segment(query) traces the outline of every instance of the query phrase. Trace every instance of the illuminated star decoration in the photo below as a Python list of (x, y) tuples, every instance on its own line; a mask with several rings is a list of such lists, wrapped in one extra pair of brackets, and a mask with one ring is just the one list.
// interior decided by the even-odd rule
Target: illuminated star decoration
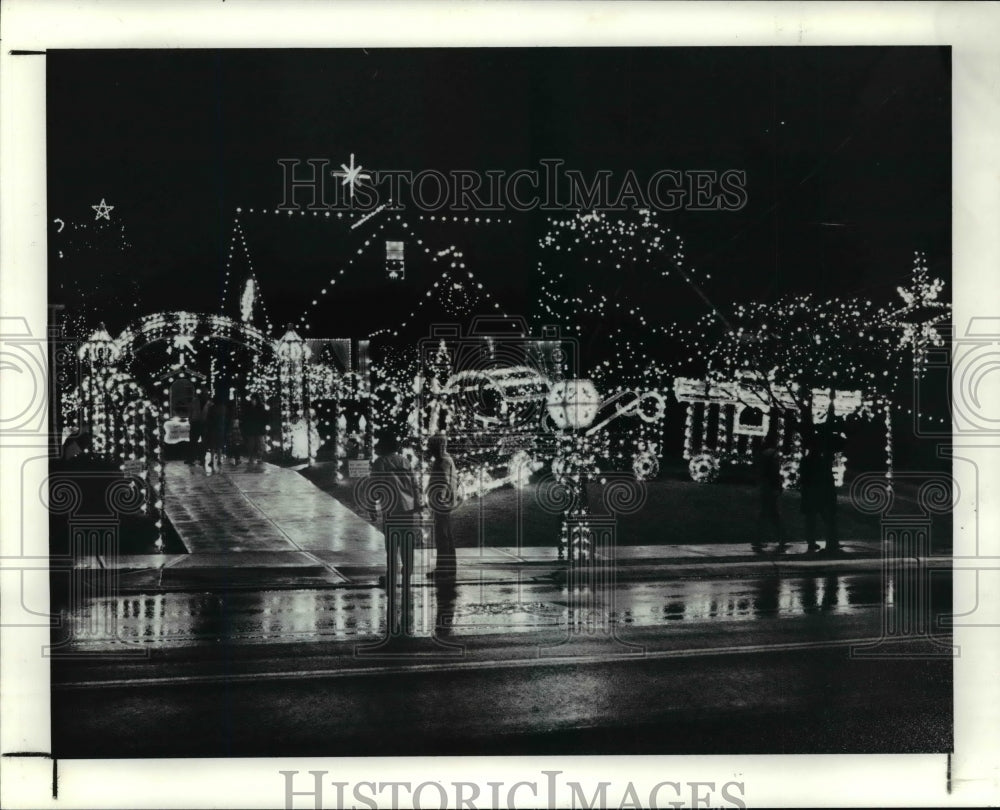
[(174, 368), (183, 368), (186, 364), (185, 350), (193, 354), (197, 354), (197, 350), (193, 344), (193, 335), (187, 334), (180, 334), (173, 337), (172, 344), (172, 350), (178, 351), (179, 355), (178, 363)]
[(108, 205), (103, 197), (101, 201), (98, 205), (90, 206), (96, 212), (95, 221), (103, 218), (104, 219), (110, 221), (110, 211), (114, 209), (115, 206)]
[(343, 176), (342, 185), (349, 185), (351, 199), (353, 200), (354, 191), (360, 180), (366, 180), (370, 179), (370, 174), (361, 172), (363, 166), (359, 164), (355, 166), (354, 161), (355, 157), (354, 153), (350, 153), (350, 165), (341, 164), (342, 172), (333, 172), (334, 176)]
[(944, 286), (944, 280), (929, 277), (924, 253), (917, 251), (914, 257), (913, 278), (909, 288), (897, 287), (897, 291), (904, 301), (904, 306), (890, 315), (890, 321), (902, 328), (899, 347), (912, 346), (915, 366), (919, 372), (926, 357), (927, 349), (930, 345), (937, 347), (944, 346), (944, 341), (937, 328), (948, 316), (950, 307), (947, 303), (939, 301), (938, 297)]

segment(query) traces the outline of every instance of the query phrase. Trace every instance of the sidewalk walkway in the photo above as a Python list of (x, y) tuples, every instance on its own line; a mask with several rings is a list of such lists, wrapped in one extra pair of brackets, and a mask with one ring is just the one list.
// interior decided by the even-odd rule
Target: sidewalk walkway
[[(100, 557), (78, 561), (79, 568), (116, 569), (120, 592), (264, 588), (371, 587), (384, 572), (385, 556), (382, 533), (347, 507), (292, 470), (269, 464), (233, 466), (213, 475), (200, 468), (173, 462), (166, 464), (167, 514), (189, 554), (122, 555), (111, 560)], [(612, 566), (618, 581), (752, 575), (767, 570), (790, 573), (877, 570), (883, 565), (880, 541), (844, 540), (845, 557), (830, 558), (805, 553), (805, 543), (791, 543), (786, 553), (753, 554), (748, 544), (618, 546), (613, 559), (597, 554), (594, 565), (601, 568)], [(558, 560), (557, 549), (553, 547), (493, 547), (458, 549), (459, 582), (493, 582), (556, 579), (566, 575), (567, 562)], [(424, 574), (433, 568), (433, 554), (418, 554), (416, 584), (431, 583)], [(935, 567), (948, 561), (934, 558)]]

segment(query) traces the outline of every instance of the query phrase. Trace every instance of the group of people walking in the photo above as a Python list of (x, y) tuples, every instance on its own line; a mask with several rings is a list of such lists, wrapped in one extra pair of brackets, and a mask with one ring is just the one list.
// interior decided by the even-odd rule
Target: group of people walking
[(244, 405), (237, 398), (231, 401), (222, 395), (211, 396), (201, 395), (192, 402), (189, 418), (190, 429), (188, 465), (200, 465), (204, 463), (207, 469), (222, 469), (225, 458), (229, 458), (234, 466), (239, 464), (244, 456), (252, 463), (262, 463), (266, 454), (265, 440), (267, 424), (266, 408), (259, 394), (254, 393)]

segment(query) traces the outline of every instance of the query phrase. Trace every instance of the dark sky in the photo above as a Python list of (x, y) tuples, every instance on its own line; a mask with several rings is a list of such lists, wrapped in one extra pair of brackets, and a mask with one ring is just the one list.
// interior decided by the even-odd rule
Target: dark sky
[[(272, 209), (282, 201), (280, 158), (327, 158), (335, 168), (352, 154), (368, 169), (531, 169), (549, 157), (587, 173), (601, 169), (647, 177), (659, 168), (746, 170), (748, 204), (739, 212), (680, 212), (660, 215), (684, 239), (688, 261), (713, 280), (704, 290), (713, 300), (766, 299), (790, 292), (870, 296), (890, 301), (910, 273), (913, 250), (925, 250), (932, 273), (950, 279), (950, 51), (944, 48), (613, 48), (609, 49), (156, 51), (50, 51), (48, 55), (48, 170), (50, 219), (61, 218), (50, 239), (50, 299), (73, 306), (83, 297), (103, 304), (108, 325), (119, 329), (129, 317), (175, 307), (214, 312), (218, 307), (236, 208)], [(241, 220), (269, 310), (276, 323), (296, 319), (364, 236), (340, 223), (244, 215)], [(507, 309), (529, 311), (537, 294), (537, 238), (545, 230), (545, 214), (512, 212), (509, 226), (419, 226), (429, 245), (464, 249), (472, 268)], [(313, 333), (356, 335), (391, 323), (430, 282), (436, 270), (409, 245), (406, 283), (387, 283), (378, 251), (352, 270), (316, 314)], [(696, 316), (697, 299), (657, 280), (648, 288), (624, 291), (657, 302), (664, 318)], [(93, 206), (103, 198), (114, 207), (110, 224), (95, 230)], [(619, 279), (590, 279), (613, 288)]]

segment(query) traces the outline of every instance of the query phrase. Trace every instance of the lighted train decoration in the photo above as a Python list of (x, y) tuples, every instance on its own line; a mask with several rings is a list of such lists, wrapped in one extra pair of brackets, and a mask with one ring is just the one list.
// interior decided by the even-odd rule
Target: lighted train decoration
[[(685, 406), (683, 457), (688, 463), (692, 480), (702, 483), (715, 482), (724, 464), (739, 465), (751, 464), (765, 437), (773, 427), (779, 453), (782, 459), (781, 471), (784, 487), (796, 487), (802, 453), (801, 436), (795, 426), (799, 410), (799, 388), (795, 386), (766, 388), (757, 375), (747, 372), (739, 380), (729, 381), (679, 377), (673, 380), (673, 392), (677, 401)], [(858, 413), (864, 406), (862, 394), (856, 390), (833, 390), (832, 413), (839, 418)], [(815, 425), (824, 423), (831, 409), (830, 390), (816, 388), (811, 391), (812, 415)], [(834, 476), (837, 487), (843, 485), (847, 459), (842, 453), (836, 453), (834, 465)]]

